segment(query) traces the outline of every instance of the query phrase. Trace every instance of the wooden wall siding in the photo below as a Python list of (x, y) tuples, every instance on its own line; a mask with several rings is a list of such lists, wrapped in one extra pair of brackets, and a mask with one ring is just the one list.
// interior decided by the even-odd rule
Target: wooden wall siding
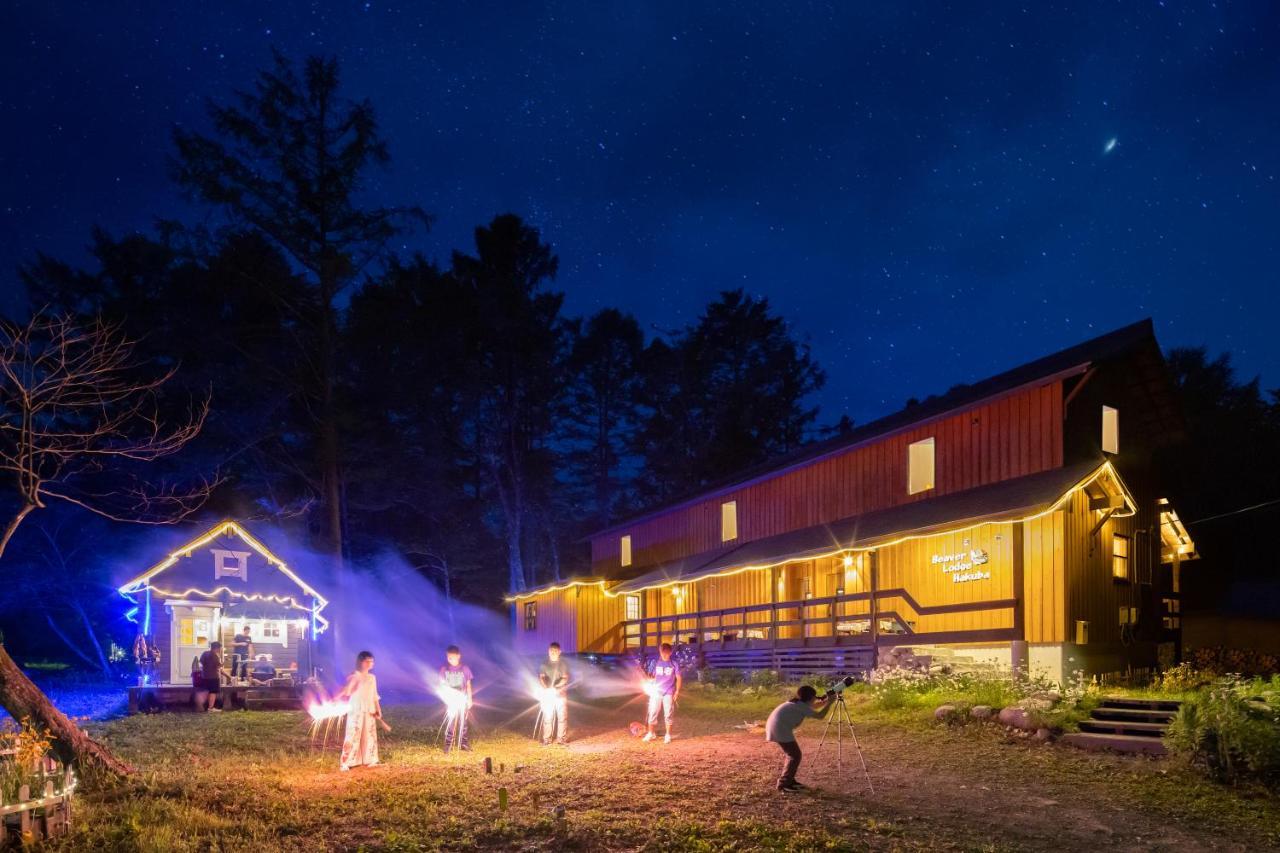
[(1024, 523), (1024, 628), (1026, 641), (1033, 643), (1058, 643), (1066, 640), (1065, 586), (1066, 558), (1066, 546), (1064, 528), (1064, 514), (1061, 510)]
[[(1062, 385), (1060, 381), (1029, 389), (780, 474), (775, 477), (645, 520), (628, 529), (597, 537), (592, 542), (593, 573), (606, 577), (619, 570), (619, 537), (624, 533), (632, 535), (634, 566), (645, 566), (720, 547), (720, 506), (724, 501), (737, 500), (739, 543), (1062, 466)], [(907, 495), (907, 445), (930, 436), (936, 437), (936, 488), (916, 495)]]
[[(1100, 512), (1088, 510), (1088, 497), (1080, 492), (1069, 503), (1069, 511), (1063, 512), (1066, 544), (1066, 641), (1074, 641), (1076, 619), (1089, 621), (1089, 646), (1122, 643), (1119, 613), (1120, 606), (1140, 608), (1140, 620), (1149, 624), (1152, 619), (1158, 620), (1160, 614), (1151, 612), (1154, 606), (1151, 585), (1138, 583), (1143, 561), (1152, 568), (1148, 576), (1154, 580), (1158, 559), (1153, 553), (1155, 545), (1150, 534), (1137, 532), (1155, 530), (1154, 500), (1135, 496), (1139, 504), (1138, 514), (1123, 518), (1112, 518), (1091, 538), (1088, 533), (1100, 516)], [(1130, 579), (1128, 583), (1114, 581), (1112, 571), (1112, 547), (1114, 534), (1130, 536)]]
[(615, 654), (624, 651), (624, 641), (621, 624), (625, 617), (625, 601), (623, 597), (610, 598), (597, 586), (577, 587), (576, 610), (577, 614), (576, 645), (571, 651), (581, 653)]
[[(544, 654), (549, 643), (553, 641), (559, 642), (565, 651), (577, 652), (577, 592), (581, 587), (570, 588), (542, 594), (514, 602), (515, 620), (514, 625), (517, 649), (521, 654), (532, 655)], [(535, 601), (537, 605), (536, 629), (531, 631), (525, 629), (524, 606), (527, 601)]]
[[(963, 532), (926, 537), (879, 549), (879, 589), (884, 590), (902, 588), (922, 607), (1013, 599), (1013, 523), (983, 524)], [(909, 622), (916, 633), (949, 632), (1013, 627), (1013, 612), (1011, 608), (952, 613), (920, 615), (903, 596), (879, 598), (879, 611), (893, 611)], [(989, 558), (987, 563), (979, 568), (990, 573), (990, 579), (953, 582), (953, 573), (943, 571), (943, 564), (933, 564), (932, 556), (969, 552), (975, 549), (985, 550)]]

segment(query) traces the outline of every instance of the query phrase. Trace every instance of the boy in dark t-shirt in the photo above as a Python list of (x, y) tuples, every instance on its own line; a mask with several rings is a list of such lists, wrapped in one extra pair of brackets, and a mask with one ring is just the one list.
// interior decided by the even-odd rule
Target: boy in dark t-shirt
[(463, 751), (470, 751), (468, 732), (468, 716), (473, 703), (473, 675), (469, 667), (461, 663), (461, 651), (456, 645), (450, 645), (446, 650), (447, 663), (439, 669), (441, 685), (446, 697), (447, 712), (444, 750), (447, 754), (455, 744)]
[(544, 689), (554, 691), (554, 699), (549, 699), (542, 703), (542, 722), (541, 741), (544, 746), (550, 744), (554, 735), (557, 744), (564, 746), (567, 742), (567, 690), (570, 680), (568, 665), (561, 658), (561, 648), (558, 642), (551, 642), (548, 648), (548, 658), (539, 667), (539, 682)]

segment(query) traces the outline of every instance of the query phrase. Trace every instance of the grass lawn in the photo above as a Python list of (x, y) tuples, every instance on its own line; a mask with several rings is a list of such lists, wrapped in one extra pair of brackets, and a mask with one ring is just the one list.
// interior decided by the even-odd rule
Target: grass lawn
[[(799, 777), (815, 789), (800, 795), (777, 794), (778, 751), (757, 732), (734, 730), (733, 725), (763, 717), (786, 692), (754, 696), (692, 689), (680, 707), (675, 742), (642, 744), (625, 730), (644, 715), (638, 701), (574, 706), (569, 748), (541, 748), (529, 738), (533, 720), (522, 706), (480, 708), (473, 753), (444, 757), (436, 743), (437, 707), (399, 704), (386, 709), (394, 732), (382, 735), (382, 767), (339, 773), (334, 737), (326, 750), (313, 741), (301, 712), (242, 712), (140, 716), (92, 726), (141, 771), (136, 779), (111, 788), (88, 785), (77, 801), (76, 832), (61, 849), (186, 851), (227, 850), (817, 850), (1084, 850), (1101, 847), (1171, 850), (1280, 850), (1280, 799), (1256, 789), (1227, 789), (1206, 781), (1174, 761), (1097, 755), (1009, 738), (994, 726), (937, 727), (918, 712), (871, 715), (857, 695), (850, 703), (876, 792), (867, 791), (856, 757), (847, 755), (842, 772), (830, 757), (811, 761), (822, 725), (810, 720), (801, 730), (806, 760)], [(509, 790), (509, 808), (499, 811), (499, 787)], [(486, 776), (480, 762), (492, 756), (495, 773)]]

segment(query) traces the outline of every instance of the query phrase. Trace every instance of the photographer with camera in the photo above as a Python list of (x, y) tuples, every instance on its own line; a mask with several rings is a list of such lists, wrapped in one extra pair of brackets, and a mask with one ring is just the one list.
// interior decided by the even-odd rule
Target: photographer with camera
[(806, 786), (796, 781), (795, 776), (802, 758), (802, 753), (795, 736), (795, 730), (807, 718), (822, 719), (830, 712), (835, 691), (830, 690), (820, 699), (816, 689), (808, 685), (801, 685), (792, 699), (777, 706), (771, 713), (766, 724), (765, 738), (767, 742), (775, 742), (787, 757), (783, 773), (777, 782), (777, 790), (792, 793), (803, 790)]

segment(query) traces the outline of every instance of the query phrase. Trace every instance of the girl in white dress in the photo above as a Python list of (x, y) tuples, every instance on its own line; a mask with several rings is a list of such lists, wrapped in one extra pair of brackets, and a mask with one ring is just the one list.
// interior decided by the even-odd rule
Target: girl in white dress
[(346, 771), (355, 766), (373, 766), (379, 764), (378, 745), (378, 726), (381, 725), (389, 731), (390, 727), (383, 721), (375, 677), (372, 673), (374, 659), (371, 652), (362, 651), (357, 655), (356, 668), (335, 699), (349, 701), (340, 769)]

